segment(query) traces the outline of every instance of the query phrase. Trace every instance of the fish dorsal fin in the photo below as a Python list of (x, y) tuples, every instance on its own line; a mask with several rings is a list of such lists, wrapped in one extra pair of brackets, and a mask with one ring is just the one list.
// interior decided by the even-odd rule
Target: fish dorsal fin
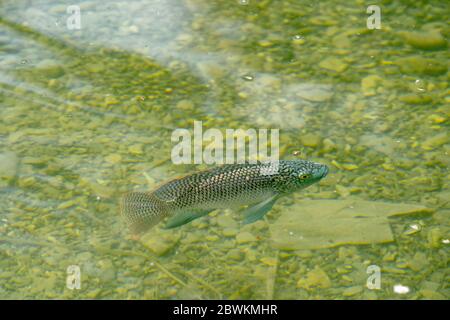
[(262, 219), (267, 212), (269, 212), (278, 198), (277, 194), (273, 196), (245, 209), (242, 213), (244, 217), (243, 223), (248, 224), (256, 221)]
[(164, 228), (167, 229), (175, 228), (188, 223), (196, 219), (206, 215), (215, 210), (216, 209), (211, 209), (213, 210), (201, 210), (189, 211), (176, 214), (176, 215), (168, 220), (167, 223)]

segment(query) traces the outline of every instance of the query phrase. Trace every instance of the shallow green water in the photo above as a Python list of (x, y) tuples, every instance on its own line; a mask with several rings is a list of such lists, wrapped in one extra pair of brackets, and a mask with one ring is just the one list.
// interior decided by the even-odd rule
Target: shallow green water
[[(175, 1), (86, 1), (81, 4), (81, 30), (69, 30), (66, 25), (68, 2), (47, 0), (29, 1), (1, 1), (0, 18), (0, 298), (15, 299), (75, 298), (164, 299), (218, 298), (235, 299), (449, 299), (448, 247), (449, 243), (449, 96), (447, 4), (441, 1), (381, 1), (381, 30), (367, 30), (366, 1)], [(204, 128), (269, 128), (280, 129), (280, 158), (289, 159), (294, 151), (301, 150), (301, 156), (330, 166), (330, 175), (319, 184), (280, 201), (264, 221), (240, 227), (238, 215), (222, 210), (170, 232), (156, 227), (139, 241), (131, 239), (117, 211), (120, 194), (132, 190), (149, 190), (165, 180), (206, 166), (174, 165), (170, 160), (172, 130), (179, 128), (192, 129), (194, 120), (203, 121)], [(312, 199), (323, 205), (325, 199), (384, 202), (420, 205), (433, 210), (389, 218), (384, 224), (394, 237), (385, 243), (363, 243), (358, 239), (334, 247), (288, 250), (274, 246), (272, 227), (284, 216), (297, 213), (301, 199)], [(366, 287), (368, 265), (381, 268), (381, 288), (373, 291)], [(68, 266), (79, 266), (81, 274), (81, 290), (67, 287)], [(394, 292), (396, 284), (408, 287), (409, 293)], [(359, 233), (350, 220), (347, 235)]]

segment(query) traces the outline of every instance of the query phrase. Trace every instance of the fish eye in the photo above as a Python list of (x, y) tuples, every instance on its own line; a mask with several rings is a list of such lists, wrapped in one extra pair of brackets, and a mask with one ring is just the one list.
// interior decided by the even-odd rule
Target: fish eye
[(300, 180), (304, 180), (310, 177), (309, 176), (308, 174), (300, 174), (299, 177)]

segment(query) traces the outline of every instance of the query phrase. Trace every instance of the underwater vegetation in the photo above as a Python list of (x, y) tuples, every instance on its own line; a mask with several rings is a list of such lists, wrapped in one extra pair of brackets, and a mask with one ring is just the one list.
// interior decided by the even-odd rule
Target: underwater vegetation
[[(378, 30), (366, 29), (366, 6), (364, 2), (260, 1), (256, 3), (187, 1), (113, 1), (107, 5), (97, 0), (81, 2), (82, 28), (74, 31), (65, 29), (66, 6), (42, 0), (31, 7), (24, 1), (3, 1), (0, 10), (0, 295), (3, 299), (211, 299), (449, 299), (449, 212), (449, 96), (447, 3), (438, 1), (381, 1), (382, 27)], [(280, 128), (280, 160), (304, 159), (328, 165), (328, 177), (302, 191), (280, 199), (264, 219), (243, 226), (234, 212), (224, 208), (176, 229), (166, 230), (158, 226), (134, 241), (119, 214), (119, 200), (123, 193), (149, 191), (171, 178), (210, 168), (206, 165), (174, 165), (171, 161), (171, 132), (178, 128), (192, 128), (193, 121), (202, 121), (205, 128)], [(72, 290), (66, 285), (68, 266), (80, 266), (81, 288)], [(369, 266), (379, 266), (382, 286), (374, 290), (366, 287)], [(396, 284), (410, 289), (402, 295), (394, 290)]]

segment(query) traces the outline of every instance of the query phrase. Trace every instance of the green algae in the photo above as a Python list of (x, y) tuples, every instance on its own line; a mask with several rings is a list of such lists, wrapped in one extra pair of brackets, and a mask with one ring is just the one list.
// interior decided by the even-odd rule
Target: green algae
[[(184, 26), (193, 27), (173, 35), (176, 44), (170, 48), (169, 63), (159, 60), (149, 41), (136, 40), (141, 50), (116, 46), (87, 45), (82, 38), (59, 37), (5, 18), (0, 19), (1, 66), (4, 79), (0, 85), (0, 155), (15, 154), (2, 159), (0, 193), (0, 297), (11, 299), (61, 298), (66, 299), (175, 299), (190, 298), (267, 299), (389, 299), (402, 297), (391, 291), (394, 284), (402, 283), (412, 288), (407, 299), (448, 299), (445, 274), (448, 267), (448, 180), (448, 70), (445, 31), (428, 31), (426, 24), (438, 26), (446, 17), (439, 2), (427, 4), (427, 14), (416, 12), (403, 2), (383, 4), (383, 12), (400, 17), (394, 21), (383, 20), (383, 30), (367, 30), (354, 25), (365, 23), (364, 9), (349, 3), (332, 6), (327, 4), (305, 5), (296, 1), (251, 3), (247, 6), (188, 1), (185, 6), (196, 13)], [(282, 157), (290, 157), (293, 150), (302, 150), (301, 156), (331, 165), (328, 179), (298, 195), (284, 199), (265, 221), (243, 227), (227, 212), (220, 211), (210, 219), (186, 226), (170, 235), (158, 229), (139, 242), (130, 240), (118, 215), (117, 200), (121, 193), (135, 189), (148, 190), (162, 181), (195, 169), (170, 164), (171, 133), (174, 128), (192, 128), (192, 120), (203, 120), (206, 127), (219, 129), (264, 127), (281, 129)], [(415, 203), (422, 208), (437, 208), (434, 215), (385, 217), (399, 211), (363, 210), (362, 217), (331, 215), (305, 217), (305, 200), (320, 209), (324, 199), (341, 202), (361, 200), (396, 204)], [(285, 251), (273, 248), (270, 239), (281, 241), (286, 234), (273, 235), (273, 229), (285, 222), (287, 215), (300, 230), (323, 233), (310, 242), (310, 249)], [(365, 288), (367, 266), (372, 263), (381, 267), (383, 285), (377, 292)], [(82, 287), (80, 291), (66, 288), (66, 267), (75, 264), (81, 267)], [(144, 26), (130, 21), (119, 32), (126, 32), (123, 38), (152, 33)], [(13, 2), (2, 9), (2, 17), (16, 16)], [(112, 29), (99, 25), (99, 38), (109, 39)], [(416, 232), (404, 232), (414, 224), (422, 226)], [(95, 0), (81, 9), (94, 10)], [(419, 31), (412, 31), (415, 24), (426, 25)], [(65, 6), (48, 11), (65, 13)], [(396, 30), (410, 30), (405, 35)]]

